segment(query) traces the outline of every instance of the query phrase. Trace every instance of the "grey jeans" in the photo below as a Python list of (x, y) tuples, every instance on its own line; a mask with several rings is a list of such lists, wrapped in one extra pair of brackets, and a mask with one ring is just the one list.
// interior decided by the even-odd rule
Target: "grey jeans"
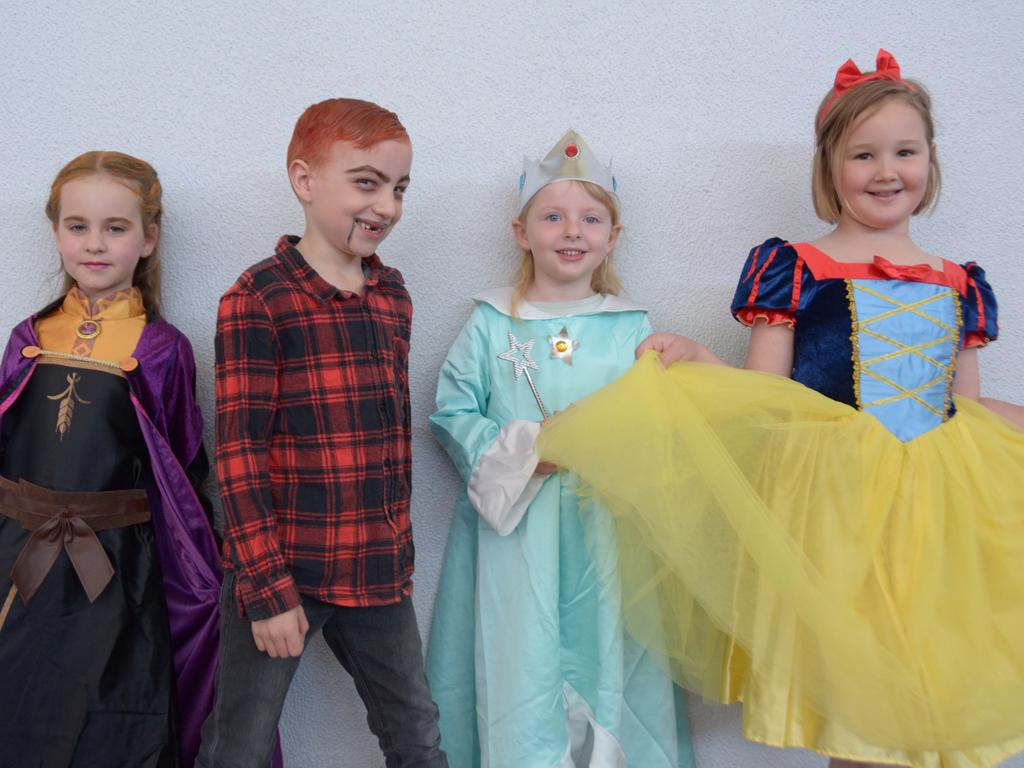
[[(447, 760), (440, 748), (437, 708), (431, 697), (423, 669), (421, 641), (411, 599), (405, 598), (397, 604), (365, 608), (340, 607), (302, 596), (302, 605), (309, 623), (306, 641), (320, 629), (329, 647), (353, 680), (366, 709), (370, 731), (377, 737), (388, 768), (447, 768)], [(272, 658), (256, 648), (249, 619), (238, 617), (234, 593), (235, 576), (226, 572), (220, 602), (221, 639), (214, 708), (202, 727), (202, 742), (195, 768), (269, 768), (274, 751), (276, 729), (283, 705), (300, 658)]]

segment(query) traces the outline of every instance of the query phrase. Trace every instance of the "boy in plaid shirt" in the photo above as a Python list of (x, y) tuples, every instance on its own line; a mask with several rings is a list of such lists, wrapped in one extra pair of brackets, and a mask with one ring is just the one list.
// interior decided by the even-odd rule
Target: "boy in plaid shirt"
[(311, 106), (298, 120), (288, 151), (288, 175), (306, 216), (303, 238), (282, 236), (272, 257), (249, 268), (221, 298), (216, 334), (217, 463), (226, 520), (224, 563), (226, 573), (221, 599), (221, 658), (214, 710), (204, 724), (200, 768), (263, 768), (271, 763), (280, 711), (307, 639), (318, 630), (354, 680), (389, 768), (447, 766), (438, 733), (437, 712), (423, 672), (421, 643), (412, 603), (413, 547), (409, 515), (411, 467), (408, 359), (412, 306), (400, 272), (382, 264), (375, 250), (399, 220), (412, 159), (411, 142), (396, 115), (374, 104), (350, 99), (333, 99)]

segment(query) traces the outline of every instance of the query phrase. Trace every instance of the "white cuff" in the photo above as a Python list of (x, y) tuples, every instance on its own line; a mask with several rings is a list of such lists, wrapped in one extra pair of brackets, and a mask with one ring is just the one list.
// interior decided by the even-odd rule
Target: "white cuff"
[(534, 449), (534, 444), (540, 428), (540, 423), (514, 419), (503, 427), (494, 443), (480, 458), (468, 484), (468, 495), (471, 503), (485, 521), (492, 526), (499, 535), (507, 535), (515, 529), (547, 477), (534, 475), (539, 458)]

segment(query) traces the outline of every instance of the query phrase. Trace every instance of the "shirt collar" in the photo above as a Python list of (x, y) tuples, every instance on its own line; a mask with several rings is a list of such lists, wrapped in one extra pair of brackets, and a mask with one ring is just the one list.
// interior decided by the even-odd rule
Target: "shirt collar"
[[(340, 289), (328, 282), (310, 266), (296, 246), (302, 238), (292, 235), (284, 235), (278, 241), (275, 252), (277, 257), (288, 269), (293, 278), (302, 289), (314, 296), (324, 303), (336, 297), (346, 298), (357, 295), (350, 291)], [(366, 279), (365, 288), (370, 289), (376, 286), (380, 280), (382, 263), (377, 254), (362, 259), (362, 265)]]

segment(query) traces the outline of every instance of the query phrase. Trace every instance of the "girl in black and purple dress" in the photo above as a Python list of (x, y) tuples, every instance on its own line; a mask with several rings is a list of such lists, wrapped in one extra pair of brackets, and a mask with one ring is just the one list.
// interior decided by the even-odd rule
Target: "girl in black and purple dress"
[(215, 661), (219, 578), (216, 548), (206, 510), (196, 490), (207, 471), (200, 413), (194, 399), (194, 361), (188, 340), (160, 316), (160, 270), (158, 248), (162, 208), (160, 183), (151, 165), (117, 152), (88, 152), (65, 166), (54, 181), (47, 209), (66, 276), (65, 296), (14, 328), (0, 370), (0, 687), (0, 764), (6, 768), (124, 767), (165, 768), (193, 765), (199, 727), (210, 706)]

